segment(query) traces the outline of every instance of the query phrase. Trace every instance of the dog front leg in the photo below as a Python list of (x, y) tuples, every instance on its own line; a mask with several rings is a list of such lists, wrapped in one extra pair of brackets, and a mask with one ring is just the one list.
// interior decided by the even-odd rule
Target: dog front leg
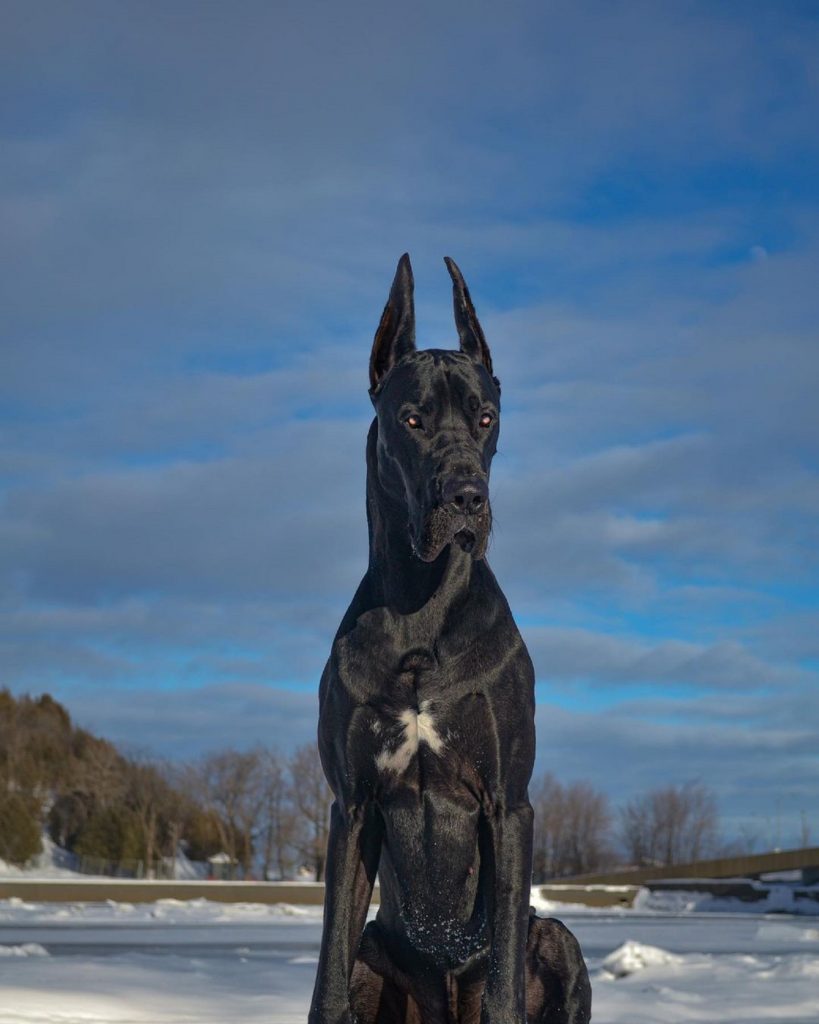
[(512, 809), (498, 810), (488, 820), (492, 861), (492, 898), (490, 902), (491, 945), (489, 966), (482, 1007), (481, 1024), (526, 1024), (525, 973), (525, 948), (527, 939), (532, 861), (532, 834), (533, 812), (529, 801)]
[(310, 1024), (348, 1024), (351, 1020), (349, 1001), (349, 983), (367, 913), (378, 866), (381, 845), (380, 822), (370, 806), (343, 809), (336, 800), (332, 805), (327, 854), (323, 935), (316, 981), (308, 1020)]

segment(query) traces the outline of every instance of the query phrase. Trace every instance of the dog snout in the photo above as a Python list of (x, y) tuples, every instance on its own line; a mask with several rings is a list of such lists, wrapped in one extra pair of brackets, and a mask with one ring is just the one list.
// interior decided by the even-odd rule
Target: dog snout
[(478, 476), (450, 478), (444, 481), (441, 492), (442, 504), (451, 506), (461, 514), (477, 514), (482, 510), (488, 500), (488, 486), (485, 480)]

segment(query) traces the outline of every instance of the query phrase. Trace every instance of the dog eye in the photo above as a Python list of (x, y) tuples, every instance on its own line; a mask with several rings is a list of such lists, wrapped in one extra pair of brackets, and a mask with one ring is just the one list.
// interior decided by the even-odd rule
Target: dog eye
[(412, 414), (408, 415), (405, 420), (408, 427), (412, 429), (420, 429), (422, 426), (422, 422), (419, 416)]
[(486, 413), (482, 414), (479, 421), (479, 425), (484, 428), (490, 427), (494, 420), (494, 416), (490, 413)]

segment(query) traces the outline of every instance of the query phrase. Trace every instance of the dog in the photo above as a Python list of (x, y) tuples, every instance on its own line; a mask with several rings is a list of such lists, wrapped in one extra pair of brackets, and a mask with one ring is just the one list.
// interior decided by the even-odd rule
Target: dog
[[(558, 920), (537, 918), (530, 907), (533, 814), (527, 793), (535, 752), (533, 667), (506, 600), (485, 559), (491, 524), (488, 481), (499, 432), (500, 388), (488, 346), (463, 277), (452, 259), (445, 260), (452, 282), (459, 351), (415, 349), (414, 282), (408, 254), (403, 255), (374, 339), (370, 361), (370, 393), (376, 414), (368, 435), (366, 500), (370, 563), (338, 630), (320, 685), (319, 753), (334, 798), (328, 843), (323, 938), (308, 1024), (527, 1024), (587, 1024), (591, 1014), (591, 987), (577, 940)], [(376, 874), (380, 884), (380, 904), (375, 920), (365, 925)]]

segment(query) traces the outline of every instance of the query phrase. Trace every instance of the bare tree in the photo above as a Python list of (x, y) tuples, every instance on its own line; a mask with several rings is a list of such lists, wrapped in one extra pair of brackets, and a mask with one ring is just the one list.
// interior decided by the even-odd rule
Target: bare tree
[(197, 806), (196, 795), (198, 791), (196, 783), (198, 774), (190, 765), (161, 762), (158, 766), (165, 788), (162, 807), (163, 814), (162, 829), (160, 837), (160, 852), (171, 861), (172, 878), (177, 876), (177, 855), (185, 837), (186, 824)]
[(628, 859), (632, 864), (644, 866), (654, 862), (655, 844), (651, 814), (651, 805), (647, 796), (641, 796), (630, 801), (620, 809), (620, 837)]
[(716, 799), (712, 791), (702, 784), (690, 783), (682, 788), (677, 811), (681, 823), (678, 834), (678, 844), (675, 855), (685, 860), (694, 861), (707, 856), (713, 849), (717, 842), (718, 824), (718, 813)]
[(608, 836), (611, 824), (611, 815), (607, 797), (593, 788), (589, 783), (580, 781), (572, 784), (565, 790), (562, 862), (563, 873), (580, 874), (602, 868), (613, 860)]
[(599, 869), (612, 862), (613, 856), (609, 839), (611, 816), (607, 796), (595, 790), (588, 782), (576, 782), (565, 788), (553, 775), (547, 773), (533, 783), (530, 796), (535, 813), (533, 876), (537, 881), (568, 874), (578, 874)]
[(147, 872), (152, 873), (159, 851), (161, 817), (166, 800), (167, 786), (158, 768), (143, 758), (128, 761), (126, 766), (127, 778), (127, 794), (128, 802), (134, 811), (138, 822)]
[(533, 877), (537, 882), (560, 875), (561, 852), (563, 844), (564, 804), (564, 791), (560, 782), (550, 773), (546, 773), (532, 783), (530, 790), (530, 798), (534, 813)]
[(332, 794), (326, 782), (315, 744), (306, 744), (296, 750), (290, 761), (290, 771), (294, 804), (299, 816), (296, 847), (306, 864), (310, 866), (317, 881), (322, 881), (324, 877), (326, 850), (329, 827), (329, 814)]
[(630, 862), (641, 865), (669, 865), (698, 860), (712, 852), (716, 844), (718, 818), (715, 798), (710, 789), (700, 783), (688, 783), (678, 786), (672, 785), (655, 789), (627, 803), (621, 810), (620, 835)]
[(251, 876), (255, 840), (259, 832), (264, 801), (262, 779), (262, 762), (259, 750), (244, 752), (226, 750), (205, 757), (201, 764), (201, 775), (204, 795), (209, 807), (216, 812), (220, 825), (220, 836), (224, 843), (226, 853), (241, 865), (244, 877)]
[(261, 871), (261, 877), (267, 879), (273, 870), (278, 878), (286, 878), (290, 868), (289, 853), (292, 849), (296, 834), (297, 819), (291, 800), (291, 788), (285, 760), (274, 750), (263, 750), (261, 754), (263, 773), (264, 822)]

